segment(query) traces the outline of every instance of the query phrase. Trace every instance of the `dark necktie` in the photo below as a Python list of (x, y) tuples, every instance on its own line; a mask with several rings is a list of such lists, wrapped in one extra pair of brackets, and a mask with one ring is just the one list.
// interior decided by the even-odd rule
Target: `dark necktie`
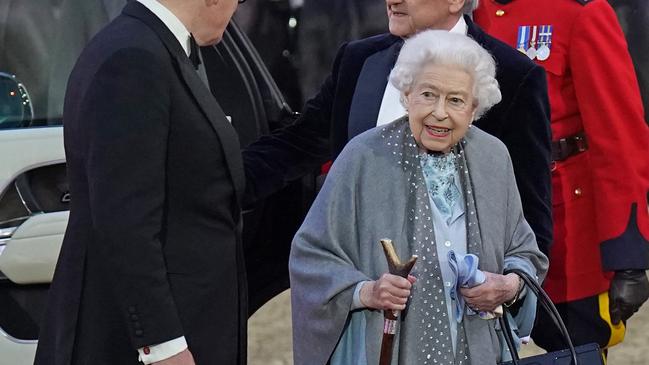
[(193, 35), (190, 34), (190, 49), (189, 58), (196, 69), (198, 69), (201, 62), (199, 53), (200, 51), (198, 46), (193, 36)]

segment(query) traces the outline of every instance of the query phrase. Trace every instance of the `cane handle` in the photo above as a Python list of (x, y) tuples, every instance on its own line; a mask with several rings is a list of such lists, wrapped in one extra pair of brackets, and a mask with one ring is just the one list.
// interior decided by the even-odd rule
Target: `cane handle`
[(396, 275), (405, 278), (407, 278), (411, 271), (417, 259), (416, 255), (411, 256), (411, 257), (406, 263), (402, 263), (395, 250), (391, 239), (381, 239), (380, 241), (382, 245), (388, 264), (390, 274)]

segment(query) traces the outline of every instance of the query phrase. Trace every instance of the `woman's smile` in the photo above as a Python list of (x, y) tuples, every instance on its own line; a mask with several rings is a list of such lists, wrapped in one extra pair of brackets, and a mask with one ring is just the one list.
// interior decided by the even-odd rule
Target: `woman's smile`
[(439, 127), (431, 126), (425, 126), (425, 129), (428, 135), (435, 138), (445, 138), (449, 136), (452, 130), (448, 128)]

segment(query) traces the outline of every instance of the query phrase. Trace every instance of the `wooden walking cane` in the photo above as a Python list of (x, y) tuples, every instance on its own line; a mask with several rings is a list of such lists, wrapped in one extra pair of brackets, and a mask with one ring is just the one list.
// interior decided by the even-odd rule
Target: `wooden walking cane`
[[(399, 311), (393, 310), (384, 310), (384, 328), (380, 354), (379, 365), (388, 365), (391, 363), (393, 350), (393, 342), (397, 327), (398, 321)], [(406, 263), (402, 264), (398, 256), (390, 239), (381, 239), (381, 243), (388, 263), (389, 273), (395, 275), (407, 278), (413, 267), (417, 259), (417, 255), (413, 255)]]

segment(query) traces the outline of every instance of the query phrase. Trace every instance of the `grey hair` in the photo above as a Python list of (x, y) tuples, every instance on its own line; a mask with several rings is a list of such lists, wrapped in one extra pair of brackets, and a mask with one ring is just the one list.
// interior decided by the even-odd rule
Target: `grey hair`
[(404, 44), (394, 67), (389, 76), (389, 80), (401, 93), (401, 103), (406, 107), (404, 95), (410, 91), (416, 78), (425, 66), (432, 64), (449, 65), (456, 65), (468, 72), (474, 79), (473, 92), (474, 102), (476, 109), (474, 120), (479, 118), (493, 106), (501, 101), (501, 94), (498, 83), (495, 77), (496, 68), (494, 60), (490, 53), (473, 40), (465, 35), (452, 33), (444, 30), (425, 30), (407, 39)]
[(462, 10), (463, 14), (472, 14), (473, 11), (477, 9), (479, 4), (479, 0), (465, 0), (464, 6), (463, 6)]

